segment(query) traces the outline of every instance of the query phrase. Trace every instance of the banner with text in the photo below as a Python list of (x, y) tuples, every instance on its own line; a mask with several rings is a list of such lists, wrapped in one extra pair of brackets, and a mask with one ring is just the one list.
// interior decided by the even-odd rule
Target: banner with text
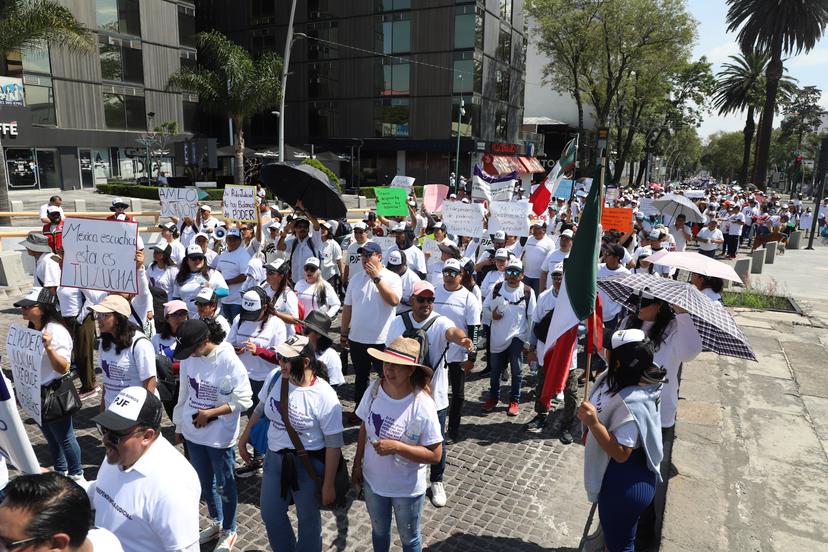
[(13, 379), (18, 400), (22, 408), (37, 424), (41, 426), (41, 362), (44, 351), (41, 332), (24, 327), (13, 323), (9, 328), (7, 339), (7, 356), (12, 369)]
[(232, 185), (226, 185), (224, 190), (223, 201), (223, 207), (224, 217), (234, 221), (249, 222), (256, 222), (255, 200), (256, 196), (256, 186)]
[(174, 188), (168, 187), (159, 187), (159, 196), (161, 211), (161, 217), (174, 217), (178, 218), (189, 217), (195, 219), (198, 210), (199, 192), (197, 187)]
[(61, 286), (138, 294), (136, 259), (138, 240), (138, 222), (130, 222), (66, 217), (62, 236), (64, 253), (63, 268), (61, 275)]
[(430, 213), (436, 213), (441, 211), (443, 202), (447, 199), (449, 188), (447, 185), (439, 184), (431, 184), (424, 186), (423, 194), (424, 196), (423, 203), (426, 211)]
[(410, 191), (415, 181), (415, 178), (402, 175), (396, 175), (392, 180), (390, 186), (393, 187), (403, 188)]
[(42, 471), (29, 439), (15, 403), (15, 394), (10, 382), (0, 372), (0, 455), (21, 471), (28, 474), (38, 474)]
[(633, 210), (630, 208), (609, 208), (605, 207), (602, 211), (601, 225), (604, 231), (613, 229), (622, 232), (631, 232), (633, 228)]
[(493, 234), (499, 231), (503, 231), (508, 235), (513, 235), (521, 237), (525, 237), (529, 235), (529, 217), (531, 210), (531, 204), (526, 200), (521, 200), (512, 202), (506, 201), (495, 201), (490, 204), (489, 232)]
[(495, 201), (511, 201), (513, 194), (516, 180), (495, 181), (490, 183), (478, 177), (474, 177), (472, 185), (472, 199), (484, 199), (490, 202)]
[(403, 188), (389, 188), (375, 187), (376, 206), (376, 212), (378, 216), (407, 216), (409, 212), (407, 201), (407, 190)]
[(478, 237), (482, 237), (485, 233), (483, 224), (484, 216), (484, 208), (482, 204), (469, 204), (457, 201), (447, 202), (443, 204), (443, 220), (449, 233), (461, 236)]

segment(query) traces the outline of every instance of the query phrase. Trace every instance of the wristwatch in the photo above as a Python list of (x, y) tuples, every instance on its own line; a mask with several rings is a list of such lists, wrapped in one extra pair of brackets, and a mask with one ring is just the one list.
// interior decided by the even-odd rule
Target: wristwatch
[(372, 278), (372, 280), (375, 284), (379, 284), (381, 280), (381, 278), (377, 276), (376, 276)]

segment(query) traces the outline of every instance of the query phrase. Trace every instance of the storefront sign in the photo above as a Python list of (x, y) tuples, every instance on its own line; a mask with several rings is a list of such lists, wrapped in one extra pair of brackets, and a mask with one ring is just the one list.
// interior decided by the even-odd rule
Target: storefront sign
[(15, 106), (24, 106), (25, 104), (24, 87), (22, 79), (6, 77), (0, 77), (0, 105)]
[(490, 143), (489, 148), (490, 153), (494, 154), (503, 155), (516, 155), (518, 150), (517, 144), (499, 143)]
[(15, 121), (11, 122), (0, 122), (0, 135), (5, 136), (10, 136), (14, 137), (18, 136), (18, 123)]

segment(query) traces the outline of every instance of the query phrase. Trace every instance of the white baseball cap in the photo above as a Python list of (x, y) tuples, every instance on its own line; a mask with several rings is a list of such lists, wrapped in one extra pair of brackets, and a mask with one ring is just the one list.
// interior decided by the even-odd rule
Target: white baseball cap
[(305, 261), (303, 266), (313, 266), (317, 268), (321, 267), (320, 266), (320, 260), (316, 257), (310, 257)]
[(505, 241), (506, 239), (506, 234), (505, 232), (501, 230), (502, 231), (497, 231), (494, 235), (493, 240), (496, 241)]
[(92, 418), (93, 422), (107, 429), (120, 432), (140, 424), (152, 428), (156, 428), (160, 426), (162, 406), (160, 399), (141, 386), (132, 386), (121, 390), (105, 411)]
[(442, 271), (450, 270), (454, 270), (459, 272), (463, 269), (461, 265), (460, 260), (452, 258), (446, 260), (443, 265)]
[(523, 271), (523, 265), (522, 261), (518, 258), (517, 257), (513, 257), (507, 262), (506, 269), (507, 270), (511, 268), (515, 268), (520, 270)]
[(390, 252), (388, 258), (387, 265), (398, 266), (402, 264), (402, 256), (400, 251), (396, 250)]
[(574, 237), (574, 232), (570, 229), (566, 229), (561, 233), (561, 237), (565, 237), (572, 238)]
[(642, 329), (627, 329), (614, 332), (611, 339), (611, 343), (613, 350), (628, 343), (642, 342), (646, 339), (646, 335)]
[(496, 250), (494, 257), (497, 260), (506, 260), (510, 257), (509, 250), (505, 248), (500, 248)]

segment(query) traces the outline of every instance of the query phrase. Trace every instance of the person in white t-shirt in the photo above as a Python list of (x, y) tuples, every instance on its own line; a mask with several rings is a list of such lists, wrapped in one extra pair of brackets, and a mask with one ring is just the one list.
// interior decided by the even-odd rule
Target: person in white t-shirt
[(66, 218), (62, 206), (62, 197), (55, 195), (50, 197), (48, 202), (40, 206), (39, 211), (39, 216), (42, 223), (47, 224), (51, 222), (48, 216), (49, 208), (57, 209), (60, 214), (60, 221)]
[(353, 238), (347, 248), (346, 256), (347, 258), (344, 264), (343, 273), (343, 281), (347, 283), (358, 273), (362, 272), (362, 265), (358, 249), (368, 241), (368, 228), (365, 222), (360, 221), (353, 225)]
[(391, 234), (397, 242), (389, 249), (389, 253), (398, 250), (406, 256), (407, 264), (410, 270), (414, 271), (420, 278), (424, 278), (427, 273), (427, 268), (424, 254), (420, 248), (416, 246), (414, 233), (403, 221), (392, 227)]
[(187, 246), (187, 251), (188, 255), (194, 254), (195, 250), (191, 248), (193, 244), (198, 246), (205, 257), (207, 267), (215, 268), (218, 254), (214, 249), (210, 248), (210, 237), (205, 233), (199, 232), (194, 235), (190, 245)]
[(282, 259), (277, 259), (264, 266), (265, 274), (265, 281), (260, 284), (268, 296), (275, 315), (283, 321), (286, 327), (286, 338), (296, 334), (294, 326), (299, 323), (304, 316), (304, 309), (290, 283), (288, 275), (290, 266), (288, 262)]
[[(597, 275), (598, 278), (605, 278), (616, 277), (630, 274), (629, 270), (621, 264), (624, 254), (624, 248), (616, 244), (609, 244), (604, 247), (603, 252), (603, 263), (599, 264)], [(617, 327), (624, 313), (622, 306), (618, 303), (614, 301), (599, 287), (598, 292), (601, 297), (603, 321), (605, 332), (609, 331), (609, 337)]]
[(218, 322), (225, 333), (225, 340), (230, 331), (230, 324), (224, 316), (218, 312), (218, 298), (215, 292), (209, 288), (203, 288), (195, 298), (194, 300), (197, 310), (197, 319), (205, 320), (203, 319), (211, 318)]
[(160, 431), (162, 408), (160, 400), (145, 388), (132, 386), (121, 390), (105, 410), (91, 420), (100, 428), (106, 457), (99, 468), (97, 479), (86, 488), (95, 511), (95, 526), (110, 530), (119, 539), (125, 552), (157, 552), (161, 551), (196, 552), (200, 551), (199, 536), (199, 499), (201, 492), (198, 476), (185, 457), (162, 436)]
[(323, 311), (310, 311), (302, 322), (303, 334), (307, 337), (314, 348), (316, 359), (324, 365), (328, 376), (327, 381), (335, 390), (345, 383), (340, 355), (332, 347), (334, 338), (330, 333), (332, 322), (331, 318)]
[(696, 235), (696, 239), (699, 243), (699, 253), (711, 258), (715, 258), (718, 246), (724, 243), (724, 237), (721, 231), (717, 228), (718, 222), (716, 218), (710, 218), (706, 227), (701, 229)]
[(683, 214), (679, 214), (676, 218), (674, 225), (669, 230), (675, 244), (674, 250), (677, 252), (681, 252), (685, 251), (687, 242), (692, 239), (692, 233), (686, 223), (686, 216)]
[(227, 248), (217, 257), (216, 266), (228, 286), (228, 295), (222, 299), (222, 313), (228, 320), (232, 320), (241, 312), (241, 297), (243, 285), (247, 278), (246, 274), (251, 258), (245, 247), (241, 247), (242, 241), (240, 232), (238, 228), (232, 228), (227, 231), (226, 240)]
[(168, 297), (171, 295), (179, 269), (176, 262), (172, 260), (171, 255), (172, 247), (165, 243), (158, 243), (150, 246), (152, 251), (153, 259), (152, 263), (146, 268), (146, 273), (150, 286), (161, 289), (166, 292)]
[(341, 277), (344, 271), (343, 254), (340, 246), (333, 236), (337, 222), (333, 220), (329, 221), (320, 221), (320, 228), (321, 247), (316, 256), (320, 262), (320, 270), (323, 279), (331, 284), (338, 291), (340, 284)]
[(408, 268), (406, 256), (399, 251), (391, 251), (387, 257), (386, 268), (400, 277), (402, 285), (402, 293), (400, 301), (396, 308), (396, 313), (399, 314), (410, 311), (409, 299), (414, 285), (422, 279), (413, 271)]
[(89, 527), (93, 514), (89, 497), (83, 488), (68, 478), (56, 472), (47, 472), (40, 474), (30, 474), (17, 476), (7, 487), (7, 495), (0, 505), (0, 542), (4, 543), (2, 550), (43, 552), (58, 550), (66, 552), (124, 552), (117, 538), (109, 530)]
[(177, 238), (177, 225), (172, 222), (160, 224), (161, 235), (163, 242), (170, 247), (170, 257), (175, 265), (179, 264), (183, 259), (186, 254), (186, 248)]
[(303, 307), (305, 313), (315, 310), (324, 310), (332, 319), (338, 313), (341, 305), (338, 294), (332, 285), (322, 277), (322, 273), (320, 269), (321, 261), (315, 257), (310, 257), (305, 262), (303, 279), (295, 283), (295, 291), (298, 298)]
[(730, 212), (728, 220), (729, 224), (726, 241), (727, 245), (727, 257), (730, 259), (735, 259), (738, 249), (739, 243), (742, 233), (743, 228), (746, 222), (746, 218), (744, 214), (740, 212), (739, 207), (734, 205), (730, 210)]
[(558, 245), (558, 249), (552, 250), (546, 257), (541, 265), (540, 286), (541, 293), (546, 289), (551, 286), (551, 272), (557, 264), (562, 262), (568, 257), (571, 250), (574, 238), (574, 232), (570, 229), (566, 229), (561, 233)]
[(534, 219), (531, 224), (530, 230), (532, 235), (527, 240), (524, 246), (521, 258), (523, 262), (525, 273), (523, 282), (531, 287), (537, 295), (540, 291), (540, 282), (542, 267), (544, 261), (549, 253), (555, 249), (555, 244), (551, 237), (546, 235), (546, 221), (539, 219)]
[(187, 254), (175, 279), (171, 299), (180, 299), (187, 303), (192, 318), (198, 313), (193, 301), (202, 289), (208, 287), (214, 290), (219, 297), (225, 297), (229, 292), (228, 286), (220, 271), (209, 267), (202, 247), (197, 244), (191, 244), (187, 249)]
[(27, 250), (28, 255), (34, 258), (35, 262), (35, 266), (33, 276), (33, 286), (47, 288), (55, 294), (61, 280), (61, 270), (59, 265), (53, 258), (53, 253), (47, 237), (41, 233), (31, 232), (24, 241), (18, 243)]
[(429, 393), (428, 381), (433, 371), (419, 360), (420, 345), (415, 339), (399, 337), (393, 341), (382, 351), (370, 347), (369, 354), (383, 363), (383, 378), (375, 382), (359, 403), (357, 414), (361, 421), (359, 436), (352, 471), (352, 482), (364, 489), (365, 501), (371, 523), (373, 550), (388, 551), (391, 543), (391, 517), (395, 516), (403, 550), (421, 550), (420, 520), (426, 491), (426, 464), (437, 464), (442, 456), (442, 438), (436, 406)]
[(180, 362), (180, 388), (172, 418), (175, 425), (177, 441), (185, 443), (189, 461), (198, 475), (201, 484), (202, 498), (206, 503), (211, 521), (208, 527), (201, 530), (199, 539), (202, 544), (218, 536), (219, 542), (215, 550), (230, 552), (237, 537), (236, 513), (238, 501), (235, 473), (235, 445), (239, 432), (240, 415), (252, 405), (252, 392), (245, 367), (230, 344), (224, 340), (225, 332), (214, 319), (188, 320), (179, 328), (174, 358)]

